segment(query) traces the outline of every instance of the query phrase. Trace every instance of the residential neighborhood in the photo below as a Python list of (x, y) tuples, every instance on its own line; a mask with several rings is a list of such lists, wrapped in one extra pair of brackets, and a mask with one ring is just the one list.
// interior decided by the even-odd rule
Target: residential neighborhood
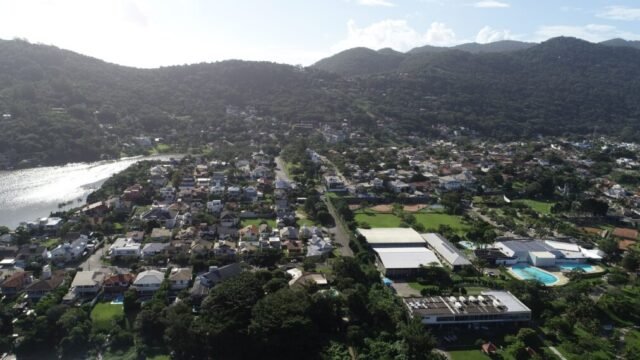
[[(483, 338), (482, 348), (503, 344), (495, 353), (515, 352), (520, 344), (499, 339), (493, 332), (515, 333), (524, 328), (550, 337), (551, 328), (534, 328), (541, 310), (529, 296), (548, 296), (588, 282), (595, 285), (584, 296), (608, 299), (607, 287), (636, 275), (637, 214), (635, 195), (623, 174), (632, 161), (613, 161), (625, 171), (595, 176), (594, 165), (585, 159), (585, 145), (566, 142), (523, 144), (509, 143), (460, 148), (454, 139), (417, 147), (376, 149), (383, 156), (375, 158), (367, 147), (352, 147), (342, 152), (293, 143), (277, 154), (254, 151), (230, 161), (209, 156), (188, 156), (167, 161), (140, 162), (112, 178), (81, 207), (30, 222), (0, 237), (1, 295), (16, 313), (14, 346), (29, 340), (29, 315), (43, 310), (41, 303), (88, 307), (90, 319), (111, 312), (138, 317), (152, 304), (164, 304), (157, 309), (189, 304), (189, 311), (198, 315), (219, 290), (241, 278), (262, 275), (266, 294), (285, 288), (315, 295), (329, 293), (345, 297), (352, 285), (340, 277), (346, 266), (367, 269), (367, 276), (349, 273), (398, 305), (394, 310), (420, 322), (436, 336), (438, 349), (455, 355), (460, 336)], [(538, 352), (568, 351), (562, 338), (535, 344)], [(637, 148), (621, 144), (618, 151), (628, 156)], [(341, 147), (340, 137), (331, 136), (333, 148)], [(580, 173), (582, 178), (567, 178), (565, 172)], [(125, 333), (136, 329), (118, 324)], [(476, 349), (472, 341), (463, 346)], [(614, 326), (610, 320), (601, 326)]]

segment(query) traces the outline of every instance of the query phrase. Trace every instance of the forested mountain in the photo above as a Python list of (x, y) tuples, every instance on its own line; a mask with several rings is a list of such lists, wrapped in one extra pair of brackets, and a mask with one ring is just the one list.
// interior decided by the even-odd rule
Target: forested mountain
[(476, 54), (479, 53), (504, 53), (527, 49), (536, 45), (535, 43), (531, 43), (507, 40), (484, 44), (474, 43), (466, 43), (451, 47), (442, 47), (427, 45), (411, 49), (407, 53), (403, 53), (387, 48), (376, 51), (362, 47), (349, 49), (319, 61), (312, 66), (322, 70), (343, 75), (352, 75), (350, 76), (373, 74), (397, 70), (403, 61), (414, 61), (416, 56), (422, 56), (425, 54), (433, 54), (454, 51), (463, 51)]
[(319, 61), (313, 65), (313, 68), (342, 75), (363, 75), (387, 72), (396, 70), (401, 63), (405, 60), (406, 56), (405, 54), (388, 49), (383, 49), (379, 51), (375, 51), (367, 48), (358, 47), (341, 52), (331, 57)]
[[(0, 113), (12, 115), (0, 118), (3, 135), (0, 139), (0, 165), (7, 159), (14, 164), (29, 159), (25, 165), (50, 164), (118, 156), (131, 136), (161, 137), (173, 144), (192, 145), (225, 137), (244, 136), (257, 126), (226, 116), (226, 106), (253, 106), (261, 115), (277, 117), (276, 131), (285, 133), (294, 124), (304, 122), (319, 125), (349, 119), (353, 125), (373, 132), (372, 126), (377, 120), (381, 134), (390, 129), (399, 134), (429, 134), (433, 126), (444, 124), (470, 127), (481, 135), (505, 138), (543, 134), (588, 134), (594, 132), (638, 136), (640, 109), (640, 51), (629, 46), (607, 46), (570, 38), (555, 38), (535, 46), (515, 51), (469, 51), (454, 49), (401, 53), (388, 49), (378, 51), (362, 48), (348, 50), (306, 68), (263, 62), (227, 61), (146, 70), (119, 66), (50, 46), (36, 45), (21, 41), (0, 41)], [(513, 43), (498, 43), (493, 48), (509, 48)]]
[(635, 48), (640, 49), (640, 41), (635, 40), (635, 41), (620, 39), (622, 38), (615, 38), (617, 39), (613, 39), (601, 42), (600, 44), (610, 46), (631, 47)]
[[(30, 160), (29, 164), (51, 164), (75, 161), (94, 160), (102, 156), (118, 156), (122, 147), (121, 140), (131, 136), (143, 134), (153, 137), (171, 138), (172, 142), (196, 144), (202, 135), (216, 131), (224, 133), (225, 107), (229, 105), (239, 106), (252, 105), (267, 115), (276, 115), (282, 123), (305, 121), (324, 121), (350, 116), (348, 99), (324, 88), (325, 84), (338, 84), (343, 80), (326, 72), (272, 63), (235, 61), (167, 67), (149, 70), (119, 66), (50, 46), (36, 45), (17, 40), (0, 42), (0, 113), (12, 115), (10, 119), (0, 118), (3, 135), (0, 139), (0, 165), (7, 158), (15, 163), (24, 160)], [(236, 126), (239, 132), (244, 128)]]
[(403, 61), (398, 71), (381, 76), (361, 77), (359, 81), (367, 96), (376, 106), (377, 111), (401, 122), (408, 132), (416, 121), (423, 124), (456, 123), (478, 130), (482, 133), (500, 137), (510, 134), (529, 136), (540, 134), (587, 134), (594, 131), (635, 136), (639, 127), (640, 105), (640, 50), (626, 47), (609, 47), (571, 38), (555, 38), (529, 49), (505, 54), (497, 53), (475, 54), (459, 51), (425, 55), (418, 59)]
[(453, 49), (465, 51), (473, 53), (507, 52), (522, 50), (530, 48), (536, 45), (535, 43), (524, 42), (509, 40), (503, 40), (490, 43), (483, 44), (475, 43), (469, 43), (458, 45), (453, 47)]

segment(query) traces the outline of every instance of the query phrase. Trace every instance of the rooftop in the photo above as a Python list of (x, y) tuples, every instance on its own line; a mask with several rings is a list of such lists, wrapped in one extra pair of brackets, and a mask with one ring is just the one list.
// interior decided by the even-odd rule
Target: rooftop
[(433, 233), (427, 233), (421, 235), (422, 237), (429, 245), (431, 247), (451, 265), (456, 265), (460, 266), (471, 265), (471, 263), (462, 253), (462, 252), (440, 235)]
[(372, 245), (385, 245), (383, 244), (392, 245), (405, 244), (424, 245), (425, 241), (418, 232), (410, 228), (387, 228), (365, 229), (358, 228), (357, 232), (366, 238), (367, 242)]
[(439, 296), (419, 298), (407, 298), (403, 300), (413, 315), (424, 316), (473, 314), (498, 314), (522, 312), (530, 312), (531, 310), (512, 294), (506, 291), (486, 291), (477, 296), (457, 296), (443, 297)]
[(374, 248), (386, 269), (413, 269), (418, 268), (422, 265), (428, 265), (433, 263), (437, 263), (437, 266), (441, 266), (441, 264), (434, 252), (424, 247), (402, 247), (398, 248)]

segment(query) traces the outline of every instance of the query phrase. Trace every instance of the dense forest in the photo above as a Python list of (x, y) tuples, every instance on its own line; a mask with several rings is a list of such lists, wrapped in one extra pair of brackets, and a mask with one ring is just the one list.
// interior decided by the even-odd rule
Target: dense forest
[(486, 45), (465, 44), (453, 49), (430, 47), (417, 48), (406, 54), (387, 49), (377, 51), (361, 48), (345, 51), (307, 68), (264, 62), (228, 61), (151, 69), (138, 69), (119, 66), (50, 46), (31, 44), (23, 40), (0, 41), (0, 121), (4, 136), (0, 137), (0, 163), (28, 161), (26, 165), (51, 164), (116, 157), (122, 154), (127, 137), (142, 135), (165, 139), (172, 144), (192, 144), (232, 134), (241, 120), (229, 118), (224, 110), (229, 106), (253, 106), (261, 116), (275, 116), (277, 130), (288, 131), (292, 125), (302, 122), (320, 125), (349, 119), (368, 130), (375, 121), (400, 134), (425, 135), (435, 125), (465, 126), (485, 136), (508, 138), (524, 136), (603, 133), (634, 138), (638, 133), (637, 118), (640, 112), (639, 50), (636, 43), (617, 40), (596, 44), (571, 38), (555, 38), (540, 44), (501, 42)]

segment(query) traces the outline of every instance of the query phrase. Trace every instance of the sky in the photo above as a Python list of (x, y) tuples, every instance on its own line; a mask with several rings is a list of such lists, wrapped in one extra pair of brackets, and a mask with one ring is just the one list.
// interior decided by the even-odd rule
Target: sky
[(402, 52), (424, 45), (450, 46), (467, 42), (484, 43), (507, 39), (540, 42), (556, 36), (572, 36), (595, 42), (618, 37), (640, 41), (640, 0), (602, 0), (0, 0), (0, 39), (22, 38), (34, 43), (53, 45), (122, 65), (147, 68), (234, 59), (273, 61), (283, 63), (309, 65), (325, 57), (349, 48), (361, 46), (377, 49), (389, 47)]

